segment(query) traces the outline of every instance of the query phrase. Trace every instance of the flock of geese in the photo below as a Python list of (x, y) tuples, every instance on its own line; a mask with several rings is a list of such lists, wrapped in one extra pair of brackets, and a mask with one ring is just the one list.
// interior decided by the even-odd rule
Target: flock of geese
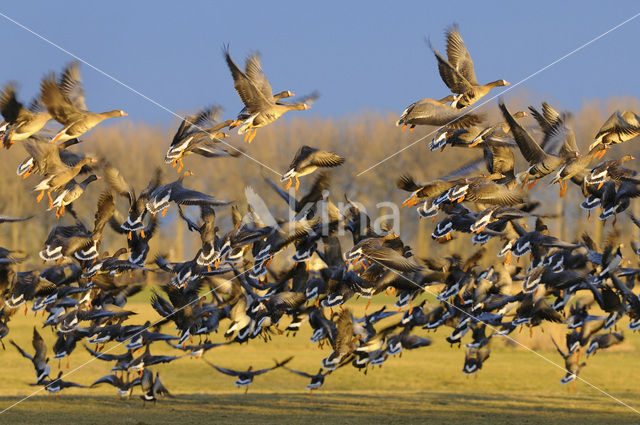
[[(374, 230), (369, 217), (352, 200), (341, 210), (328, 197), (329, 171), (319, 172), (302, 197), (296, 196), (302, 177), (322, 168), (338, 167), (346, 160), (338, 154), (303, 145), (281, 178), (287, 189), (269, 180), (271, 186), (294, 211), (296, 218), (267, 225), (257, 211), (184, 187), (183, 157), (194, 154), (207, 158), (239, 156), (240, 152), (224, 142), (226, 128), (236, 128), (251, 143), (258, 129), (279, 119), (286, 111), (308, 109), (317, 93), (291, 104), (281, 100), (294, 96), (289, 90), (274, 94), (256, 53), (248, 57), (244, 70), (233, 61), (226, 47), (223, 53), (244, 108), (236, 118), (221, 122), (222, 108), (215, 106), (183, 119), (163, 160), (181, 173), (177, 181), (163, 183), (161, 169), (153, 173), (146, 188), (133, 188), (115, 165), (84, 156), (76, 150), (80, 137), (104, 120), (127, 115), (121, 110), (97, 113), (87, 110), (78, 62), (70, 63), (59, 76), (50, 73), (41, 83), (41, 95), (26, 108), (16, 98), (16, 83), (5, 84), (0, 99), (3, 147), (21, 144), (29, 155), (18, 165), (17, 175), (35, 178), (38, 202), (47, 194), (49, 208), (59, 218), (37, 255), (49, 265), (41, 270), (17, 271), (17, 265), (28, 259), (18, 251), (0, 247), (0, 283), (3, 306), (0, 315), (0, 341), (6, 340), (34, 365), (35, 385), (57, 394), (65, 388), (83, 386), (52, 375), (50, 361), (69, 359), (79, 342), (92, 356), (111, 365), (110, 373), (87, 386), (113, 385), (119, 396), (129, 396), (138, 385), (145, 403), (170, 394), (158, 376), (160, 365), (189, 356), (199, 357), (217, 347), (258, 338), (269, 341), (275, 333), (295, 333), (308, 324), (313, 331), (311, 341), (332, 350), (319, 364), (317, 374), (289, 368), (290, 357), (260, 369), (232, 370), (205, 360), (215, 371), (237, 378), (234, 385), (248, 387), (256, 377), (281, 367), (309, 380), (308, 390), (320, 388), (328, 375), (348, 364), (365, 372), (406, 350), (421, 349), (432, 342), (419, 331), (451, 328), (446, 342), (460, 346), (468, 333), (462, 370), (466, 375), (478, 372), (489, 357), (492, 338), (503, 337), (522, 327), (536, 328), (548, 321), (567, 324), (566, 341), (553, 341), (567, 366), (562, 383), (574, 381), (586, 363), (580, 360), (583, 349), (587, 357), (624, 340), (617, 323), (627, 316), (629, 330), (640, 329), (640, 299), (632, 292), (639, 269), (624, 267), (620, 238), (614, 226), (602, 248), (587, 235), (568, 242), (551, 235), (526, 189), (549, 174), (563, 196), (570, 180), (584, 195), (583, 209), (601, 208), (601, 221), (621, 213), (639, 193), (637, 172), (624, 167), (625, 157), (593, 164), (612, 146), (640, 135), (640, 117), (629, 111), (614, 113), (596, 134), (588, 152), (581, 154), (569, 122), (570, 114), (557, 112), (549, 104), (512, 114), (501, 100), (499, 105), (504, 121), (488, 125), (471, 107), (493, 88), (509, 84), (501, 79), (481, 86), (475, 78), (474, 65), (456, 26), (446, 32), (446, 58), (433, 48), (440, 76), (452, 93), (441, 100), (423, 99), (408, 106), (396, 124), (406, 127), (425, 125), (440, 127), (429, 146), (433, 150), (449, 147), (482, 148), (483, 156), (472, 165), (432, 181), (418, 182), (409, 175), (400, 176), (397, 187), (410, 193), (403, 206), (417, 206), (418, 217), (437, 220), (431, 237), (445, 244), (455, 232), (470, 234), (470, 243), (482, 245), (494, 238), (503, 242), (497, 253), (483, 247), (436, 259), (417, 258), (396, 232)], [(159, 253), (149, 261), (149, 244), (168, 208), (177, 208), (180, 219), (172, 225), (185, 226), (201, 239), (201, 246), (184, 261), (172, 262)], [(155, 272), (165, 283), (152, 289), (151, 304), (158, 316), (157, 322), (135, 323), (135, 312), (127, 308), (127, 299), (145, 287), (141, 274)], [(32, 349), (19, 346), (10, 336), (10, 320), (17, 308), (46, 312), (46, 319), (33, 328)], [(348, 300), (386, 293), (395, 304), (355, 317)], [(94, 218), (79, 216), (72, 206), (75, 199), (94, 195), (97, 199)], [(101, 242), (105, 232), (116, 232), (127, 247), (108, 254)], [(536, 140), (520, 122), (532, 114), (544, 138)], [(37, 328), (48, 327), (58, 336), (53, 348), (48, 347)], [(230, 211), (233, 228), (219, 229), (215, 215)], [(52, 138), (41, 130), (51, 118), (63, 126)], [(176, 355), (153, 355), (151, 346), (172, 345)], [(92, 195), (89, 183), (103, 177), (108, 190)], [(529, 165), (516, 173), (515, 156), (519, 152)], [(351, 232), (351, 247), (344, 250), (343, 228)], [(426, 292), (437, 295), (434, 302), (415, 300)], [(511, 258), (528, 255), (530, 260), (515, 266)], [(7, 223), (30, 219), (0, 216), (0, 222)], [(223, 329), (224, 339), (212, 343), (211, 335)], [(188, 216), (187, 206), (199, 208), (198, 217)], [(125, 214), (117, 208), (118, 200), (129, 207)], [(529, 230), (524, 221), (535, 219), (535, 228)], [(275, 257), (285, 267), (273, 268)]]

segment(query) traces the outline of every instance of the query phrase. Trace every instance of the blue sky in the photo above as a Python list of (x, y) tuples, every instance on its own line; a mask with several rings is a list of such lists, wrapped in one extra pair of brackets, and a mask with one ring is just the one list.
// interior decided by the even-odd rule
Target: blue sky
[[(276, 92), (287, 89), (301, 95), (317, 89), (323, 97), (304, 115), (328, 117), (348, 116), (363, 111), (400, 112), (411, 102), (424, 97), (441, 98), (448, 93), (437, 73), (436, 62), (424, 40), (426, 36), (444, 53), (444, 28), (456, 21), (476, 64), (476, 73), (481, 83), (503, 78), (515, 83), (640, 11), (640, 4), (632, 1), (528, 2), (417, 2), (348, 1), (217, 2), (113, 1), (105, 2), (70, 1), (60, 2), (11, 2), (0, 5), (0, 11), (174, 111), (191, 112), (213, 103), (224, 106), (230, 118), (243, 106), (232, 87), (232, 80), (221, 53), (221, 46), (229, 42), (232, 55), (240, 64), (252, 49), (262, 52), (264, 70)], [(523, 89), (566, 108), (579, 108), (584, 101), (612, 96), (639, 96), (638, 72), (640, 63), (636, 45), (640, 35), (640, 17), (522, 84)], [(70, 60), (69, 56), (0, 16), (0, 37), (4, 45), (0, 81), (17, 80), (21, 86), (20, 97), (25, 101), (38, 92), (39, 81), (47, 71), (60, 70)], [(88, 107), (93, 110), (125, 109), (132, 119), (169, 125), (175, 120), (169, 113), (82, 64)]]

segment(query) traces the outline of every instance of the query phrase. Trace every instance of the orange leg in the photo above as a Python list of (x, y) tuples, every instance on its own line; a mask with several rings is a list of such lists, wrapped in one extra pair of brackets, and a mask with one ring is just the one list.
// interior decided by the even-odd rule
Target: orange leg
[(407, 125), (408, 124), (404, 124), (401, 128), (401, 131), (404, 131), (406, 129)]
[(51, 194), (50, 190), (49, 192), (48, 190), (47, 193), (49, 201), (49, 208), (52, 208), (53, 204), (53, 200)]
[(296, 182), (295, 187), (296, 192), (299, 188), (300, 184), (297, 174), (295, 177)]
[(256, 127), (253, 131), (253, 132), (249, 138), (249, 143), (251, 143), (255, 137), (257, 133), (257, 129)]
[(162, 217), (164, 217), (168, 209), (168, 207), (166, 207), (162, 212)]
[(183, 163), (181, 155), (178, 159), (179, 165), (178, 169), (177, 170), (178, 173), (180, 173), (183, 168)]
[(289, 190), (290, 186), (291, 188), (292, 182), (292, 178), (290, 178), (285, 188), (287, 190)]
[(44, 192), (46, 191), (42, 190), (39, 195), (38, 195), (36, 199), (38, 203), (41, 201), (44, 196)]
[(145, 233), (143, 228), (142, 230), (141, 228), (141, 237), (144, 239), (146, 239)]

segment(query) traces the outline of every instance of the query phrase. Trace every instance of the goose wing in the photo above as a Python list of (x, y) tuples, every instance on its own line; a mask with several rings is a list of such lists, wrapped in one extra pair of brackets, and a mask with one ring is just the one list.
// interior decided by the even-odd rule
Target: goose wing
[(459, 32), (458, 25), (454, 24), (446, 31), (447, 45), (446, 51), (449, 62), (471, 85), (477, 86), (478, 84), (475, 73), (473, 61)]

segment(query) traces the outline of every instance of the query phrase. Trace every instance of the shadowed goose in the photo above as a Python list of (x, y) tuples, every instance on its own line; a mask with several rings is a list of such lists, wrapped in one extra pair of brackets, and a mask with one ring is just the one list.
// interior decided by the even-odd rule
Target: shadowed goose
[(36, 374), (37, 384), (42, 384), (49, 375), (50, 370), (49, 359), (47, 356), (47, 347), (43, 339), (34, 326), (33, 333), (32, 344), (35, 350), (34, 356), (29, 355), (12, 340), (8, 341), (15, 346), (22, 356), (30, 360), (33, 364)]
[[(290, 368), (285, 366), (284, 368), (289, 371), (300, 376), (310, 379), (312, 381), (304, 388), (310, 390), (310, 396), (312, 396), (314, 390), (316, 390), (322, 387), (324, 383), (326, 377), (334, 371), (330, 370), (324, 373), (322, 368), (315, 374), (311, 374), (301, 371)], [(348, 362), (344, 362), (343, 365), (349, 364)]]
[(105, 383), (109, 384), (117, 388), (117, 395), (118, 399), (125, 396), (129, 398), (134, 387), (141, 384), (141, 379), (138, 377), (130, 381), (125, 381), (121, 378), (114, 374), (104, 376), (98, 379), (90, 385), (90, 389), (98, 385)]
[(452, 93), (458, 94), (452, 105), (458, 109), (470, 106), (489, 93), (490, 90), (496, 87), (506, 86), (510, 83), (502, 79), (482, 85), (478, 84), (475, 74), (473, 62), (456, 25), (455, 24), (446, 30), (447, 46), (447, 54), (448, 60), (446, 59), (430, 45), (431, 48), (438, 61), (438, 69), (443, 82), (448, 86)]
[(230, 56), (228, 47), (224, 47), (225, 58), (234, 80), (234, 87), (247, 109), (248, 116), (238, 130), (238, 134), (246, 133), (245, 140), (251, 142), (255, 136), (258, 128), (277, 120), (285, 113), (292, 110), (305, 110), (310, 108), (306, 103), (289, 104), (275, 101), (271, 86), (262, 69), (259, 54), (255, 53), (248, 57), (245, 66), (245, 72), (240, 69)]
[(35, 139), (31, 140), (24, 142), (24, 147), (38, 165), (38, 167), (44, 176), (44, 179), (32, 190), (41, 192), (36, 200), (40, 202), (46, 190), (49, 200), (49, 208), (53, 207), (53, 199), (50, 193), (63, 187), (79, 174), (85, 164), (98, 162), (91, 158), (85, 157), (72, 166), (68, 166), (61, 161), (58, 148)]
[(580, 371), (586, 364), (585, 362), (579, 363), (575, 357), (572, 354), (568, 353), (565, 354), (560, 348), (555, 341), (553, 337), (551, 337), (553, 343), (558, 353), (562, 356), (565, 362), (566, 375), (559, 381), (563, 384), (566, 384), (570, 382), (575, 381)]
[(337, 369), (342, 360), (355, 351), (358, 342), (362, 339), (362, 335), (354, 335), (353, 317), (349, 309), (344, 309), (340, 314), (335, 324), (335, 333), (330, 334), (331, 344), (333, 350), (331, 354), (322, 360), (322, 368), (326, 370), (333, 370)]
[[(515, 140), (523, 156), (530, 165), (526, 171), (518, 175), (518, 181), (524, 184), (531, 180), (530, 187), (534, 185), (541, 178), (551, 173), (563, 165), (568, 158), (576, 158), (580, 156), (576, 149), (572, 151), (567, 149), (561, 156), (555, 156), (546, 153), (530, 135), (513, 117), (507, 109), (504, 103), (499, 102), (499, 106), (505, 119), (509, 125)], [(568, 145), (572, 139), (568, 136), (563, 145)]]
[(207, 364), (221, 373), (239, 378), (234, 383), (234, 385), (239, 387), (243, 386), (246, 387), (245, 394), (247, 393), (248, 387), (253, 381), (256, 375), (257, 376), (278, 368), (284, 366), (294, 358), (290, 357), (280, 362), (276, 361), (274, 366), (267, 368), (254, 371), (251, 365), (246, 371), (238, 371), (219, 367), (211, 363), (207, 359), (203, 359)]
[(622, 166), (625, 162), (636, 159), (633, 155), (623, 155), (620, 159), (616, 160), (605, 161), (599, 164), (590, 171), (584, 178), (584, 182), (588, 185), (598, 185), (596, 189), (600, 189), (604, 182), (611, 180), (617, 183), (627, 180), (635, 182), (640, 181), (636, 177), (638, 173), (637, 171)]
[(85, 96), (78, 62), (74, 61), (65, 68), (59, 82), (55, 82), (55, 74), (51, 74), (42, 81), (41, 88), (41, 98), (51, 116), (65, 127), (53, 137), (50, 142), (63, 141), (75, 138), (85, 133), (106, 119), (124, 116), (128, 115), (123, 110), (114, 110), (106, 112), (98, 113), (88, 111), (85, 102)]
[(34, 99), (28, 108), (24, 108), (22, 104), (16, 99), (16, 83), (10, 82), (4, 86), (0, 96), (0, 111), (5, 121), (0, 125), (0, 129), (3, 133), (2, 141), (5, 148), (9, 149), (15, 141), (24, 140), (41, 130), (47, 122), (51, 119), (51, 115), (44, 109), (42, 104), (38, 99)]
[(296, 181), (295, 188), (297, 191), (299, 187), (299, 177), (313, 173), (319, 167), (335, 167), (344, 164), (344, 158), (332, 152), (321, 151), (309, 146), (302, 146), (297, 152), (290, 164), (289, 169), (281, 178), (281, 182), (285, 181), (289, 179), (286, 189), (290, 189), (294, 177)]
[(490, 354), (490, 350), (489, 346), (485, 346), (479, 349), (472, 349), (468, 350), (465, 354), (465, 360), (463, 368), (463, 374), (470, 375), (478, 372), (482, 367), (484, 362), (489, 358)]
[(121, 228), (129, 233), (129, 238), (131, 238), (131, 232), (135, 232), (140, 231), (142, 238), (145, 238), (144, 229), (144, 219), (147, 213), (146, 203), (151, 193), (160, 186), (161, 174), (161, 169), (157, 168), (152, 178), (145, 189), (140, 192), (137, 197), (133, 187), (128, 183), (117, 169), (111, 165), (107, 164), (104, 171), (105, 179), (106, 183), (117, 193), (127, 199), (129, 203), (129, 209), (127, 219), (121, 224)]
[(594, 149), (597, 145), (602, 144), (605, 148), (600, 156), (602, 156), (611, 145), (621, 143), (634, 138), (640, 134), (640, 117), (631, 111), (615, 111), (597, 132), (594, 142), (589, 147), (590, 150)]
[(66, 381), (62, 380), (63, 371), (59, 371), (57, 378), (53, 380), (43, 380), (42, 382), (35, 384), (29, 384), (33, 386), (40, 385), (44, 385), (45, 390), (50, 394), (56, 393), (56, 400), (59, 400), (59, 394), (63, 389), (75, 387), (80, 388), (86, 388), (86, 386), (74, 382)]
[(158, 187), (150, 193), (146, 203), (147, 210), (154, 215), (162, 210), (162, 216), (164, 216), (169, 206), (170, 202), (174, 202), (179, 205), (197, 205), (222, 206), (230, 204), (231, 202), (219, 200), (200, 192), (184, 188), (182, 184), (185, 176), (193, 176), (193, 172), (187, 171), (180, 175), (179, 179), (175, 182)]
[(605, 349), (617, 344), (621, 344), (624, 339), (624, 335), (620, 333), (614, 332), (609, 333), (597, 335), (592, 338), (586, 353), (587, 356), (594, 354), (600, 349)]
[(147, 367), (157, 364), (164, 363), (168, 363), (177, 359), (181, 358), (183, 356), (150, 355), (150, 344), (147, 344), (144, 353), (138, 357), (133, 359), (127, 366), (128, 369), (133, 370), (137, 370), (141, 372)]
[[(32, 300), (36, 297), (52, 295), (56, 290), (56, 285), (44, 278), (40, 277), (39, 273), (35, 271), (17, 272), (10, 270), (9, 275), (11, 278), (11, 289), (7, 291), (9, 298), (3, 302), (10, 308), (14, 309), (26, 302)], [(25, 313), (27, 307), (25, 304)]]
[(52, 206), (49, 210), (55, 207), (56, 209), (56, 217), (64, 216), (65, 207), (79, 198), (84, 192), (87, 186), (92, 182), (102, 178), (93, 174), (92, 174), (79, 183), (72, 179), (70, 182), (65, 185), (62, 191), (54, 200)]
[(141, 387), (144, 394), (140, 396), (144, 402), (151, 401), (155, 404), (159, 397), (167, 396), (172, 397), (170, 393), (163, 384), (159, 377), (159, 372), (156, 372), (155, 379), (154, 379), (152, 371), (148, 369), (144, 369), (140, 382)]
[(458, 110), (455, 108), (444, 104), (451, 100), (451, 95), (440, 100), (428, 99), (423, 99), (413, 103), (406, 108), (396, 123), (396, 127), (402, 125), (402, 129), (409, 125), (411, 130), (417, 125), (426, 125), (442, 127), (444, 131), (434, 137), (434, 143), (436, 143), (441, 139), (445, 139), (449, 130), (455, 130), (472, 126), (477, 125), (482, 121), (482, 116), (478, 114)]
[(200, 206), (200, 217), (203, 223), (199, 225), (184, 215), (182, 208), (178, 205), (179, 216), (187, 223), (189, 230), (195, 231), (199, 233), (201, 238), (202, 246), (198, 253), (196, 263), (201, 266), (210, 266), (214, 261), (218, 259), (219, 252), (216, 252), (214, 239), (215, 239), (216, 230), (215, 223), (215, 212), (213, 208), (207, 205)]
[(173, 138), (171, 145), (164, 158), (164, 163), (172, 163), (173, 168), (179, 164), (177, 171), (181, 172), (183, 165), (182, 158), (187, 155), (192, 154), (198, 154), (205, 157), (228, 156), (238, 156), (239, 151), (228, 152), (217, 148), (215, 144), (220, 139), (229, 137), (229, 135), (219, 130), (230, 125), (234, 120), (229, 120), (222, 122), (218, 122), (223, 109), (219, 106), (214, 106), (203, 110), (196, 115), (185, 118), (176, 132)]

